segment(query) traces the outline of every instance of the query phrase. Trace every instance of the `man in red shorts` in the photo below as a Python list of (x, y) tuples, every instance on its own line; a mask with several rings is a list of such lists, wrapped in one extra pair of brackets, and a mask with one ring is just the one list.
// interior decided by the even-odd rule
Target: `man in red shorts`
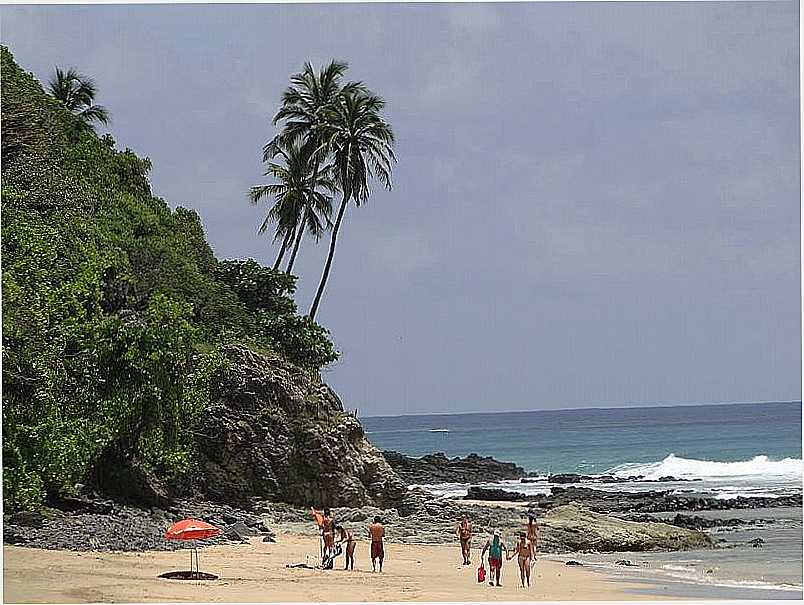
[(384, 528), (382, 524), (379, 516), (375, 516), (374, 521), (369, 527), (369, 535), (371, 539), (371, 557), (373, 569), (376, 573), (376, 568), (377, 560), (379, 560), (379, 571), (382, 572), (384, 556), (384, 548), (383, 541), (385, 534)]

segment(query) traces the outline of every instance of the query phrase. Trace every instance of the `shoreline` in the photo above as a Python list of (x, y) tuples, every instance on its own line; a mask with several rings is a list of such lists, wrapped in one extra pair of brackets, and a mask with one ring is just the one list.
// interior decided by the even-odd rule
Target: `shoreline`
[[(423, 545), (387, 543), (385, 571), (381, 574), (371, 573), (366, 540), (358, 541), (356, 571), (348, 572), (337, 569), (343, 562), (342, 556), (336, 559), (336, 569), (329, 571), (317, 569), (288, 569), (284, 565), (302, 563), (318, 553), (318, 540), (314, 537), (283, 533), (278, 535), (276, 544), (253, 538), (246, 543), (205, 547), (200, 554), (201, 570), (221, 576), (217, 580), (187, 582), (159, 579), (158, 574), (187, 567), (186, 553), (173, 551), (119, 552), (86, 552), (52, 551), (4, 545), (4, 600), (8, 602), (180, 602), (416, 601), (448, 601), (623, 600), (643, 600), (640, 583), (540, 557), (534, 569), (531, 589), (520, 588), (516, 561), (507, 561), (503, 570), (503, 584), (500, 588), (476, 583), (476, 565), (461, 566), (459, 545)], [(481, 550), (473, 548), (473, 562), (477, 562)]]

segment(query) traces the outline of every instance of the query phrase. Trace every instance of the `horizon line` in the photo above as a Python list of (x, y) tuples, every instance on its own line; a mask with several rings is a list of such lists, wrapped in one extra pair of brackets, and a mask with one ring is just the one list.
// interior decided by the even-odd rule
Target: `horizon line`
[(359, 416), (359, 418), (389, 418), (415, 416), (468, 415), (517, 413), (540, 412), (590, 410), (629, 409), (641, 409), (687, 407), (703, 407), (737, 405), (768, 404), (776, 403), (785, 404), (802, 403), (802, 400), (787, 400), (783, 401), (773, 400), (765, 400), (763, 401), (750, 401), (714, 402), (704, 403), (700, 402), (686, 403), (652, 404), (636, 405), (624, 404), (617, 406), (594, 406), (539, 409), (521, 409), (486, 411), (446, 412), (419, 412), (395, 414), (372, 414)]

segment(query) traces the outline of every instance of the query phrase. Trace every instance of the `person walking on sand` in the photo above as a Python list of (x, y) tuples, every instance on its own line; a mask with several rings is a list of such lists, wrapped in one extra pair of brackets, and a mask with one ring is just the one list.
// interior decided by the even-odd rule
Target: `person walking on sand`
[(472, 526), (471, 522), (469, 519), (468, 515), (464, 514), (462, 519), (458, 525), (456, 532), (459, 538), (463, 557), (463, 565), (470, 565)]
[(385, 531), (379, 516), (375, 516), (373, 522), (369, 527), (368, 533), (371, 540), (371, 546), (370, 553), (372, 562), (373, 572), (377, 572), (377, 561), (379, 561), (379, 570), (381, 573), (383, 569), (384, 553), (384, 546), (383, 542), (385, 535)]
[(494, 585), (496, 579), (496, 587), (501, 586), (500, 580), (501, 578), (501, 570), (503, 561), (502, 556), (503, 551), (508, 552), (506, 545), (501, 540), (499, 530), (494, 530), (492, 537), (488, 539), (484, 545), (481, 555), (481, 561), (487, 550), (489, 553), (488, 557), (489, 569), (489, 585)]
[(528, 522), (526, 526), (526, 536), (529, 543), (530, 543), (532, 556), (531, 559), (531, 565), (535, 565), (539, 538), (539, 530), (533, 514), (528, 514)]
[(353, 531), (345, 528), (341, 525), (336, 525), (335, 528), (339, 533), (339, 538), (338, 545), (346, 543), (345, 550), (345, 570), (354, 570), (354, 553), (356, 546), (356, 542)]
[(525, 588), (525, 582), (529, 588), (530, 584), (531, 561), (533, 557), (533, 543), (527, 539), (526, 533), (522, 533), (513, 550), (508, 554), (507, 559), (511, 559), (516, 554), (520, 571), (520, 576), (522, 587)]

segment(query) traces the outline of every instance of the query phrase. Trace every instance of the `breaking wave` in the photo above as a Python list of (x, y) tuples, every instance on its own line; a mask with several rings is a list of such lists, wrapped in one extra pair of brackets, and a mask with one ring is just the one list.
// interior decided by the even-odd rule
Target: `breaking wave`
[(725, 462), (682, 458), (672, 453), (661, 461), (649, 463), (631, 463), (619, 465), (612, 468), (606, 473), (621, 477), (640, 475), (648, 479), (658, 479), (662, 477), (671, 476), (683, 479), (719, 479), (758, 478), (784, 480), (801, 480), (804, 475), (804, 467), (801, 459), (789, 458), (774, 461), (765, 455), (758, 455), (749, 460), (730, 462)]

